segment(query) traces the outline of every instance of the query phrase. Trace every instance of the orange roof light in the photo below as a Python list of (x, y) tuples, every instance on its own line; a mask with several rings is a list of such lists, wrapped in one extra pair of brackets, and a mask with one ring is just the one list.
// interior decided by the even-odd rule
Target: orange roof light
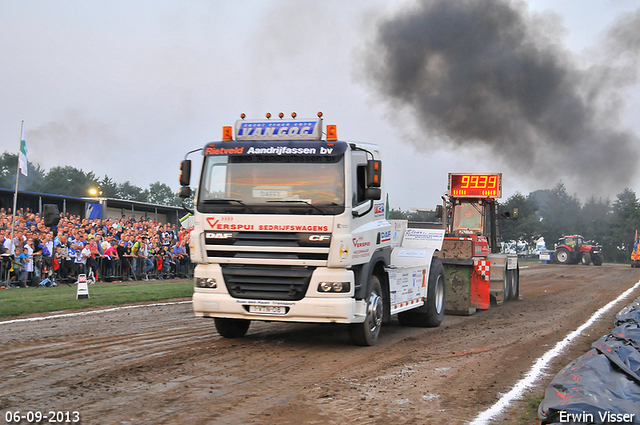
[(271, 114), (270, 113), (266, 113), (266, 118), (269, 119), (271, 118)]
[(320, 110), (317, 114), (318, 117), (321, 118), (322, 118), (323, 114)]
[(295, 119), (297, 116), (296, 112), (292, 112), (291, 116)]
[(337, 126), (335, 125), (327, 125), (326, 130), (326, 140), (329, 141), (337, 141)]
[(241, 113), (240, 117), (244, 120), (246, 116), (246, 114), (245, 113)]
[(284, 115), (281, 111), (278, 115), (281, 120), (284, 116)]
[(224, 141), (233, 141), (233, 127), (231, 126), (223, 126), (223, 130), (222, 139)]

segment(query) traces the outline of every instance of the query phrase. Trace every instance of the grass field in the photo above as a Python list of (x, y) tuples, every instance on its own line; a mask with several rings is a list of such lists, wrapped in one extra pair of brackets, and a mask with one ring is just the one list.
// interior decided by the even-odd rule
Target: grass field
[(190, 298), (193, 294), (193, 280), (189, 279), (176, 280), (140, 281), (112, 283), (99, 283), (88, 285), (89, 299), (76, 299), (77, 286), (63, 284), (57, 287), (46, 288), (42, 287), (30, 288), (13, 288), (0, 290), (0, 318), (27, 315), (35, 313), (83, 309), (89, 307), (102, 307), (179, 298)]

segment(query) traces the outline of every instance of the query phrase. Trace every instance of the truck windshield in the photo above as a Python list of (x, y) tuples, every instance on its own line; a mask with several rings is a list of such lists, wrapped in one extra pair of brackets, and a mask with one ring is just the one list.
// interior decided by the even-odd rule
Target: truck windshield
[(344, 165), (342, 156), (307, 156), (301, 157), (242, 155), (205, 156), (197, 203), (198, 210), (207, 213), (286, 214), (308, 214), (335, 215), (344, 212)]

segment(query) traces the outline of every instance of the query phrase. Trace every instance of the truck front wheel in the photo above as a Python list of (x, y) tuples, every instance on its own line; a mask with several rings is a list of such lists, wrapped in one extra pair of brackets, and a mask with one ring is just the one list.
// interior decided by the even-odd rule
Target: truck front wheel
[(427, 295), (423, 306), (404, 312), (398, 313), (398, 318), (401, 324), (409, 326), (422, 327), (438, 327), (442, 322), (444, 314), (445, 300), (445, 274), (443, 265), (437, 258), (433, 258), (429, 273), (429, 277)]
[(368, 295), (366, 299), (367, 303), (366, 310), (366, 316), (363, 323), (355, 323), (349, 325), (349, 333), (351, 340), (355, 345), (366, 346), (372, 346), (376, 343), (382, 323), (384, 309), (383, 305), (382, 290), (380, 282), (377, 276), (372, 275), (369, 281)]
[(216, 329), (221, 336), (225, 338), (242, 338), (246, 333), (250, 325), (250, 320), (242, 319), (220, 318), (214, 318)]

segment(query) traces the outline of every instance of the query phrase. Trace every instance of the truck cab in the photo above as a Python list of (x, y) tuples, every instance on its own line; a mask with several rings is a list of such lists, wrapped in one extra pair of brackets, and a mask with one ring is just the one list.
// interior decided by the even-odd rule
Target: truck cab
[[(439, 326), (444, 313), (444, 271), (432, 254), (441, 247), (444, 232), (406, 230), (406, 223), (393, 223), (386, 220), (380, 151), (376, 145), (338, 140), (336, 125), (327, 125), (325, 134), (321, 112), (316, 119), (282, 119), (245, 120), (244, 113), (234, 127), (223, 127), (222, 140), (208, 143), (202, 148), (203, 162), (194, 201), (195, 224), (191, 236), (191, 259), (195, 262), (193, 306), (195, 316), (213, 318), (219, 334), (228, 338), (244, 337), (252, 320), (347, 324), (352, 342), (358, 345), (375, 345), (382, 325), (395, 313), (404, 324), (419, 326)], [(186, 157), (181, 164), (181, 197), (190, 197), (191, 161)]]
[[(380, 152), (376, 145), (337, 140), (337, 126), (327, 126), (324, 140), (322, 114), (315, 119), (270, 120), (238, 120), (234, 128), (224, 126), (222, 140), (206, 144), (201, 150), (203, 162), (194, 201), (195, 225), (191, 235), (191, 258), (196, 263), (193, 308), (196, 316), (214, 318), (217, 330), (223, 337), (242, 337), (252, 320), (349, 324), (350, 337), (358, 345), (373, 345), (383, 322), (390, 318), (392, 296), (387, 268), (391, 266), (392, 242), (392, 224), (386, 220)], [(182, 197), (188, 196), (191, 163), (186, 157), (181, 166)]]

